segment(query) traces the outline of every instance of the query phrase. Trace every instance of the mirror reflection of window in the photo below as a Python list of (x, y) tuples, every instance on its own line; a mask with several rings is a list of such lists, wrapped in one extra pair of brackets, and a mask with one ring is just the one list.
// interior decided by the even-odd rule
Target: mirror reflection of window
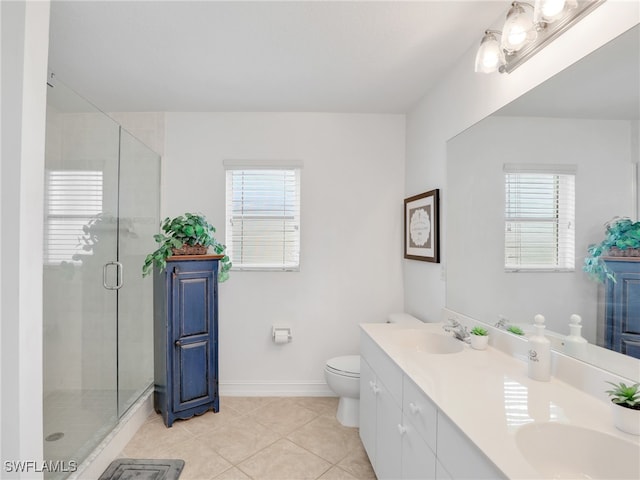
[(86, 226), (102, 212), (103, 192), (103, 171), (73, 170), (47, 170), (46, 175), (45, 202), (44, 257), (45, 265), (57, 265), (63, 262), (80, 263), (78, 254), (92, 254), (83, 248), (84, 244), (81, 240), (86, 233), (82, 227)]
[(504, 165), (505, 179), (505, 270), (510, 272), (525, 271), (574, 271), (575, 265), (575, 166), (563, 166), (512, 164)]

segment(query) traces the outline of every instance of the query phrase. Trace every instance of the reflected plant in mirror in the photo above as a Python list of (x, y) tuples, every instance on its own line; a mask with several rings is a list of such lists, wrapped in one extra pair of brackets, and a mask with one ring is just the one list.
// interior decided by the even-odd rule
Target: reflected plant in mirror
[(583, 269), (594, 280), (604, 283), (608, 279), (616, 283), (615, 274), (608, 268), (603, 256), (624, 257), (640, 257), (640, 222), (634, 222), (628, 218), (615, 218), (604, 226), (606, 231), (604, 240), (599, 243), (590, 245), (588, 249), (588, 254), (585, 258)]
[(511, 333), (519, 336), (523, 336), (524, 335), (524, 331), (519, 327), (514, 325), (510, 325), (512, 326), (507, 327), (507, 331)]

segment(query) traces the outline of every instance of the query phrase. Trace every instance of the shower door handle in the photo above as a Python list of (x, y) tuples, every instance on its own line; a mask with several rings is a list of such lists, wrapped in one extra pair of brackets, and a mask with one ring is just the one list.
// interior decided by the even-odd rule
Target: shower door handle
[[(119, 262), (115, 261), (111, 261), (104, 264), (103, 269), (103, 287), (108, 290), (117, 290), (121, 288), (123, 284), (123, 265)], [(115, 264), (116, 268), (116, 285), (109, 285), (107, 279), (107, 275), (108, 267)]]

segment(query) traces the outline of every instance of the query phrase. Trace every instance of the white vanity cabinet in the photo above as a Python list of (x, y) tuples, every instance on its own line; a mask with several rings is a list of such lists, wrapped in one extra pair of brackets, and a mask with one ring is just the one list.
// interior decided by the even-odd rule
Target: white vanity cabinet
[(359, 412), (360, 416), (359, 425), (359, 435), (372, 465), (375, 470), (376, 450), (376, 424), (377, 398), (375, 386), (376, 382), (375, 374), (365, 359), (361, 356), (360, 373), (360, 391)]
[(404, 429), (402, 447), (402, 479), (421, 479), (430, 480), (435, 478), (436, 450), (437, 408), (431, 401), (407, 376), (403, 375), (403, 420), (402, 429)]
[(500, 479), (506, 477), (482, 453), (436, 406), (428, 397), (364, 331), (361, 336), (360, 436), (378, 479), (454, 480), (461, 479)]
[(453, 479), (442, 465), (440, 461), (438, 459), (436, 462), (436, 480), (453, 480)]
[(386, 354), (367, 336), (363, 335), (361, 345), (360, 436), (378, 479), (417, 479), (426, 480), (435, 478), (435, 455), (424, 437), (431, 438), (435, 444), (435, 431), (436, 409), (422, 393), (419, 399), (417, 387), (404, 376), (402, 372)]
[(437, 453), (440, 466), (444, 468), (445, 472), (440, 472), (439, 480), (451, 479), (496, 480), (506, 478), (504, 474), (471, 442), (449, 418), (441, 412), (438, 412), (437, 447)]
[(378, 478), (383, 479), (397, 479), (402, 478), (402, 432), (399, 427), (402, 423), (401, 399), (402, 395), (402, 371), (370, 340), (363, 346), (361, 363), (360, 386), (360, 436)]

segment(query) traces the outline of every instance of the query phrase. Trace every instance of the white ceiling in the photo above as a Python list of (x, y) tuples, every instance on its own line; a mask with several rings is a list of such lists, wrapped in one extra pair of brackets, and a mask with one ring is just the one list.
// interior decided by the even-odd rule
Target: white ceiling
[(478, 44), (484, 30), (506, 13), (510, 1), (281, 1), (65, 1), (53, 0), (51, 5), (50, 68), (58, 78), (105, 111), (291, 111), (404, 113), (465, 53)]

